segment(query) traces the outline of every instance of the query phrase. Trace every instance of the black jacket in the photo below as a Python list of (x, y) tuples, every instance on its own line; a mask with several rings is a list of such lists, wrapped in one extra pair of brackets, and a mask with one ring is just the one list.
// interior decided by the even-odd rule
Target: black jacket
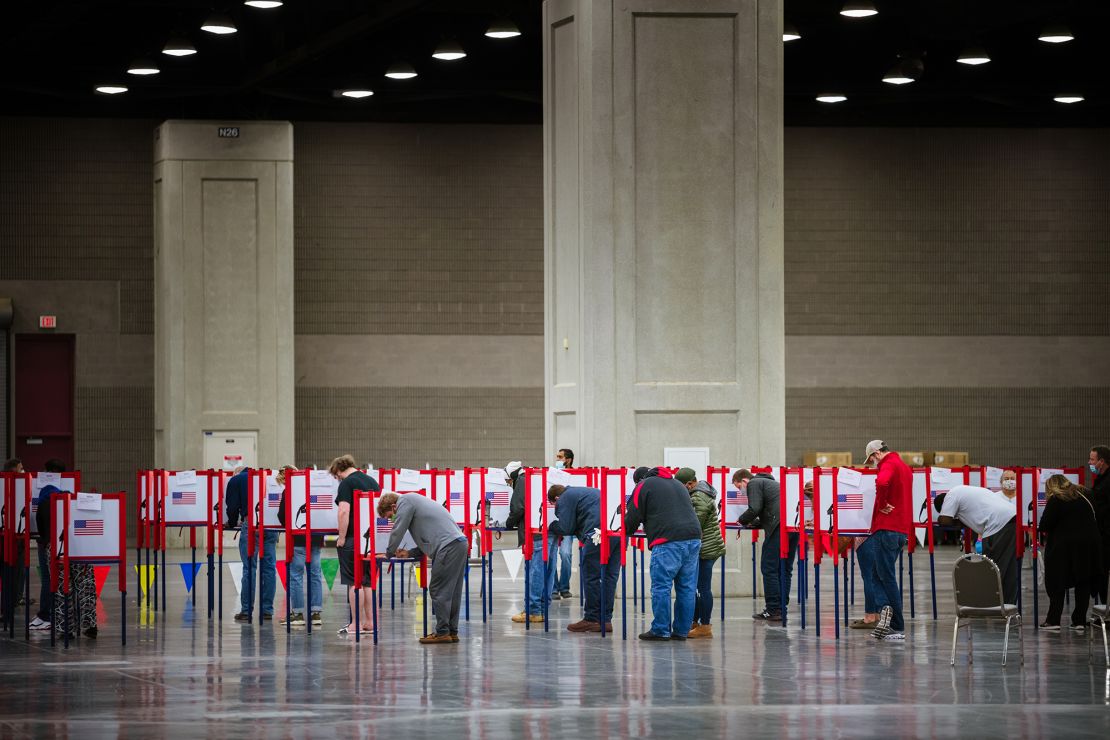
[[(518, 546), (523, 546), (525, 539), (524, 519), (526, 478), (524, 471), (520, 469), (513, 479), (513, 491), (510, 501), (510, 510), (505, 522), (505, 529), (518, 529)], [(542, 534), (534, 534), (532, 540), (537, 541), (542, 540)], [(540, 521), (534, 521), (534, 525), (538, 530)], [(537, 516), (542, 515), (537, 512)]]
[(759, 473), (749, 480), (747, 486), (747, 492), (749, 507), (739, 518), (739, 523), (744, 526), (748, 526), (758, 518), (764, 532), (771, 532), (778, 526), (780, 517), (780, 483), (769, 474)]
[(646, 534), (649, 548), (668, 542), (691, 540), (701, 541), (702, 533), (700, 522), (695, 512), (687, 489), (666, 469), (653, 468), (634, 490), (626, 508), (625, 521), (626, 533), (633, 534), (642, 522)]
[[(1104, 556), (1110, 553), (1110, 468), (1096, 477), (1090, 490), (1090, 498), (1094, 507)], [(1110, 563), (1104, 563), (1104, 566), (1110, 565)]]
[(1102, 551), (1099, 534), (1091, 504), (1082, 494), (1074, 500), (1064, 500), (1050, 496), (1038, 524), (1039, 531), (1047, 536), (1044, 549), (1045, 567), (1045, 584), (1048, 589), (1098, 586), (1098, 579), (1104, 578), (1102, 568)]

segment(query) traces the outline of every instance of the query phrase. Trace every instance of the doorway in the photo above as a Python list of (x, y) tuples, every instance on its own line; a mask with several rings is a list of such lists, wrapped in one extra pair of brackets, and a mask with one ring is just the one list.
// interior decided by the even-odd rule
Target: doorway
[(74, 455), (75, 334), (16, 334), (13, 354), (14, 428), (15, 454), (29, 471), (40, 471), (47, 459), (58, 458), (71, 470), (76, 468)]

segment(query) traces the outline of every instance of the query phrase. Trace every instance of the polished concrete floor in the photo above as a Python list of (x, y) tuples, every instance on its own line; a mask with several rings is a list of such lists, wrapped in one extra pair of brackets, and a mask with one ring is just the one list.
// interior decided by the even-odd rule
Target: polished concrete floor
[[(463, 625), (460, 645), (420, 646), (422, 607), (419, 594), (391, 612), (387, 590), (379, 645), (335, 635), (347, 612), (338, 583), (326, 604), (324, 629), (289, 634), (275, 623), (242, 626), (231, 619), (238, 602), (230, 577), (225, 575), (225, 617), (221, 624), (206, 617), (204, 572), (195, 613), (180, 578), (170, 580), (168, 612), (142, 615), (130, 597), (128, 645), (120, 647), (120, 606), (113, 575), (104, 591), (99, 638), (51, 648), (45, 636), (0, 638), (0, 738), (325, 737), (457, 738), (662, 737), (1105, 737), (1110, 730), (1110, 674), (1096, 652), (1095, 665), (1088, 665), (1086, 638), (1075, 634), (1045, 634), (1025, 626), (1025, 664), (1018, 662), (1018, 640), (1012, 640), (1009, 666), (1001, 667), (1001, 629), (977, 627), (974, 665), (967, 666), (962, 640), (956, 667), (950, 667), (951, 599), (947, 584), (954, 550), (938, 555), (941, 619), (931, 619), (927, 576), (917, 579), (918, 609), (904, 644), (879, 643), (860, 630), (833, 636), (831, 570), (823, 567), (822, 636), (816, 636), (811, 611), (806, 631), (753, 622), (751, 597), (728, 598), (726, 620), (714, 623), (714, 640), (644, 644), (634, 638), (649, 618), (630, 608), (629, 641), (607, 637), (566, 633), (566, 624), (579, 618), (578, 599), (553, 605), (549, 632), (510, 623), (508, 616), (520, 609), (521, 582), (511, 583), (498, 558), (493, 619), (483, 625), (475, 577), (470, 622)], [(278, 586), (278, 611), (284, 610), (284, 596)]]

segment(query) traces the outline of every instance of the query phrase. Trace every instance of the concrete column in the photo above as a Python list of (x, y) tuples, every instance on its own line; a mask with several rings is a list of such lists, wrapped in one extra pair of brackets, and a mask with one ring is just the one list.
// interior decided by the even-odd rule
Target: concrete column
[(664, 447), (709, 446), (714, 463), (785, 463), (784, 417), (782, 23), (781, 0), (546, 0), (544, 7), (545, 313), (546, 442), (548, 450), (569, 445), (586, 464), (661, 464)]
[[(196, 121), (166, 121), (154, 131), (155, 296), (155, 457), (158, 466), (175, 469), (201, 467), (204, 431), (257, 431), (259, 465), (274, 466), (294, 461), (293, 132), (290, 122), (221, 123)], [(219, 137), (218, 129), (237, 127), (238, 138)]]

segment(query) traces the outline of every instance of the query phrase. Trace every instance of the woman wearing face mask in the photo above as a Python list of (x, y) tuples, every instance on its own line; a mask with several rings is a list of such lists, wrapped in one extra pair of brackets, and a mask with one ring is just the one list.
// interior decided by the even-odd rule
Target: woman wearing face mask
[(1040, 625), (1043, 630), (1059, 631), (1065, 595), (1068, 589), (1074, 588), (1074, 607), (1071, 617), (1071, 629), (1082, 632), (1085, 628), (1087, 611), (1092, 586), (1102, 573), (1102, 548), (1093, 508), (1081, 489), (1062, 475), (1057, 474), (1050, 477), (1045, 484), (1047, 502), (1037, 529), (1047, 537), (1044, 551), (1045, 565), (1045, 586), (1050, 598), (1050, 606), (1045, 621)]
[(1002, 473), (1001, 480), (1001, 492), (1008, 498), (1012, 500), (1016, 498), (1017, 473), (1012, 470), (1006, 470)]

